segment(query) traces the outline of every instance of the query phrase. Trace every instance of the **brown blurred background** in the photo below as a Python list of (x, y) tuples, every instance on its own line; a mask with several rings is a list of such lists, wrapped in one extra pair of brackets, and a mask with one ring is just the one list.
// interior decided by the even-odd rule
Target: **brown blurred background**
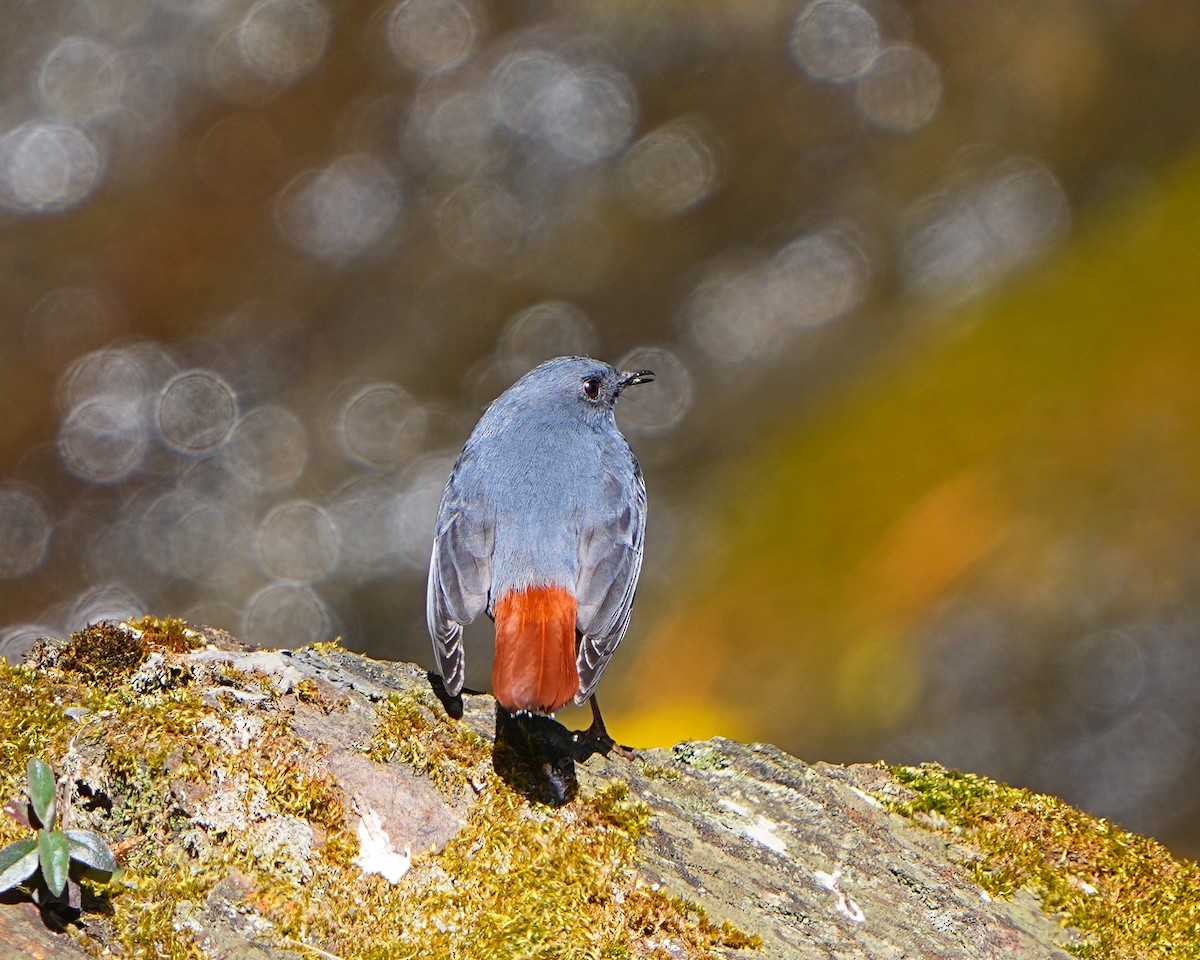
[[(643, 465), (652, 498), (648, 557), (631, 633), (603, 685), (610, 728), (637, 746), (721, 734), (774, 741), (808, 759), (937, 760), (1052, 792), (1194, 854), (1200, 849), (1200, 166), (1200, 6), (1192, 0), (685, 0), (486, 3), (474, 0), (21, 0), (0, 12), (0, 616), (0, 653), (105, 617), (152, 611), (220, 625), (261, 644), (295, 645), (339, 635), (356, 650), (428, 663), (422, 597), (433, 513), (450, 463), (485, 403), (541, 358), (579, 351), (658, 371), (659, 381), (624, 399), (620, 419)], [(470, 681), (487, 685), (489, 629), (477, 626)]]

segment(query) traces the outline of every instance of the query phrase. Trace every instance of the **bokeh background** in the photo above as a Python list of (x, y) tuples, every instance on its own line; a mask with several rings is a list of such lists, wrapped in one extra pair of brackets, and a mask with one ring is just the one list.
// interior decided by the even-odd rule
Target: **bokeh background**
[[(610, 730), (637, 746), (719, 734), (774, 741), (808, 759), (937, 760), (1051, 792), (1196, 855), (1200, 843), (1200, 6), (1193, 0), (512, 0), (19, 0), (0, 11), (0, 609), (2, 653), (104, 617), (152, 612), (216, 624), (261, 644), (292, 645), (334, 637), (373, 655), (428, 663), (422, 592), (433, 515), (448, 468), (484, 404), (541, 358), (579, 351), (658, 371), (658, 381), (623, 398), (620, 420), (642, 462), (652, 497), (647, 560), (631, 633), (602, 686)], [(474, 629), (471, 683), (488, 683), (487, 625)]]

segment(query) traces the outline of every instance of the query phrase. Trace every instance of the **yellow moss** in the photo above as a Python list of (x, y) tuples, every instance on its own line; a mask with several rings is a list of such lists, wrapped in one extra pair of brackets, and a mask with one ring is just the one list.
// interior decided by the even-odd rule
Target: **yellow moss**
[(728, 921), (715, 925), (701, 906), (682, 897), (671, 897), (657, 890), (639, 886), (626, 900), (625, 909), (630, 916), (631, 926), (648, 944), (655, 944), (648, 956), (676, 957), (682, 947), (689, 955), (708, 956), (714, 946), (727, 949), (761, 949), (762, 939), (757, 935), (748, 935)]
[(349, 703), (348, 699), (329, 696), (323, 691), (318, 683), (310, 678), (304, 678), (294, 685), (292, 692), (298, 701), (304, 704), (316, 707), (326, 714), (339, 710), (345, 710)]
[(144, 636), (132, 633), (108, 622), (102, 622), (72, 634), (64, 646), (51, 645), (35, 647), (32, 656), (33, 664), (42, 667), (51, 667), (70, 674), (75, 674), (91, 688), (110, 690), (124, 683), (143, 661), (149, 652), (148, 644)]
[[(186, 903), (202, 904), (218, 878), (208, 874), (191, 874), (181, 869), (165, 869), (159, 865), (158, 851), (133, 859), (130, 872), (137, 870), (136, 877), (114, 897), (112, 914), (109, 920), (112, 938), (121, 948), (120, 956), (132, 960), (207, 960), (191, 933), (179, 923), (180, 907)], [(84, 945), (96, 949), (99, 945), (93, 942)], [(133, 864), (144, 867), (140, 871)]]
[(367, 750), (367, 755), (378, 762), (397, 760), (407, 763), (446, 793), (459, 793), (482, 766), (490, 766), (491, 755), (490, 744), (463, 724), (446, 721), (439, 709), (435, 711), (423, 691), (392, 694), (378, 706), (378, 725)]
[[(65, 747), (67, 729), (71, 722), (63, 712), (64, 707), (72, 704), (73, 698), (58, 685), (52, 683), (38, 671), (0, 659), (0, 805), (11, 799), (24, 795), (26, 765), (30, 757), (50, 758), (58, 755)], [(0, 816), (0, 846), (26, 836), (28, 831), (8, 818)]]
[[(618, 781), (562, 810), (531, 804), (492, 774), (464, 827), (440, 854), (418, 858), (411, 872), (395, 887), (378, 877), (362, 877), (354, 866), (330, 863), (319, 867), (313, 882), (295, 894), (276, 898), (270, 916), (289, 940), (304, 942), (348, 960), (388, 960), (407, 957), (439, 957), (467, 960), (482, 957), (518, 957), (533, 960), (648, 957), (714, 957), (716, 948), (756, 946), (758, 942), (731, 927), (714, 925), (699, 907), (650, 889), (636, 876), (636, 842), (650, 822), (646, 805), (629, 797), (627, 784)], [(318, 908), (336, 898), (354, 901), (337, 914)]]
[(890, 805), (904, 815), (935, 814), (934, 825), (969, 841), (981, 851), (983, 858), (971, 865), (982, 887), (1007, 897), (1021, 886), (1040, 896), (1045, 909), (1082, 933), (1084, 940), (1067, 948), (1086, 960), (1164, 960), (1200, 956), (1200, 867), (1189, 861), (1175, 859), (1161, 844), (1074, 809), (1061, 800), (929, 764), (918, 767), (891, 767), (892, 776), (915, 793), (911, 800)]
[(291, 729), (290, 719), (285, 713), (278, 712), (262, 716), (262, 729), (254, 738), (253, 749), (228, 754), (221, 760), (230, 774), (241, 774), (262, 785), (267, 796), (281, 813), (299, 817), (330, 831), (343, 830), (347, 821), (347, 812), (342, 792), (335, 779), (320, 766), (326, 751), (298, 738)]
[[(353, 861), (359, 847), (345, 796), (322, 765), (322, 749), (293, 733), (284, 697), (246, 703), (204, 695), (190, 673), (169, 689), (138, 695), (112, 671), (115, 657), (125, 680), (135, 665), (119, 656), (130, 633), (100, 626), (73, 637), (70, 659), (39, 670), (0, 664), (0, 784), (17, 792), (27, 756), (37, 753), (59, 768), (67, 751), (101, 774), (110, 805), (75, 809), (112, 844), (129, 870), (123, 881), (106, 887), (107, 905), (79, 937), (94, 954), (151, 960), (197, 960), (201, 955), (189, 926), (216, 885), (236, 869), (251, 882), (247, 906), (274, 922), (278, 946), (322, 951), (352, 960), (503, 957), (558, 958), (708, 957), (723, 948), (755, 945), (752, 938), (708, 920), (699, 907), (648, 888), (636, 871), (637, 841), (649, 827), (651, 811), (618, 780), (560, 810), (532, 803), (508, 787), (492, 770), (489, 742), (432, 707), (423, 693), (397, 694), (379, 705), (379, 723), (368, 750), (377, 761), (402, 760), (455, 796), (472, 798), (466, 825), (439, 854), (417, 855), (412, 871), (397, 885), (363, 874)], [(214, 784), (235, 785), (242, 795), (258, 798), (255, 817), (301, 818), (313, 827), (313, 852), (301, 870), (279, 869), (256, 845), (253, 821), (205, 829), (189, 814), (213, 796)], [(219, 680), (264, 689), (265, 678), (233, 670)], [(92, 711), (77, 722), (66, 719), (61, 708), (75, 703)]]
[(199, 634), (190, 629), (186, 621), (173, 617), (160, 618), (152, 616), (146, 616), (130, 622), (131, 626), (143, 632), (147, 641), (155, 645), (176, 653), (181, 653), (198, 648), (204, 644)]

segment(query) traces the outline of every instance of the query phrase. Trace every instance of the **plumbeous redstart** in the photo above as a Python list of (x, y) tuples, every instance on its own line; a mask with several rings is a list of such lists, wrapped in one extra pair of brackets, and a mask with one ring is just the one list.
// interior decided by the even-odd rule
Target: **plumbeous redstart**
[(616, 424), (613, 407), (624, 388), (653, 380), (652, 371), (623, 372), (603, 362), (581, 357), (561, 357), (544, 362), (515, 383), (485, 410), (449, 476), (437, 518), (427, 592), (427, 619), (439, 670), (448, 694), (458, 696), (464, 683), (463, 627), (485, 610), (495, 623), (496, 648), (491, 685), (498, 703), (509, 712), (553, 714), (567, 703), (592, 699), (595, 733), (605, 733), (593, 692), (610, 658), (626, 632), (642, 563), (646, 517), (646, 491), (638, 462)]

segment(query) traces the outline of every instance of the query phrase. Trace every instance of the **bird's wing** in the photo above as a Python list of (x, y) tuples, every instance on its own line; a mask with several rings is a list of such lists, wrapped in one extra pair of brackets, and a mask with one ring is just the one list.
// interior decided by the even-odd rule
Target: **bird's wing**
[(494, 524), (471, 506), (457, 486), (458, 464), (447, 483), (437, 520), (428, 582), (427, 601), (427, 622), (439, 671), (449, 694), (456, 695), (461, 691), (464, 680), (463, 626), (472, 621), (486, 608), (490, 588)]
[(630, 452), (631, 470), (608, 474), (597, 519), (580, 533), (578, 577), (576, 588), (578, 604), (577, 622), (580, 636), (577, 658), (580, 686), (576, 701), (581, 703), (592, 694), (608, 661), (626, 632), (642, 563), (646, 514), (646, 491), (640, 468)]

